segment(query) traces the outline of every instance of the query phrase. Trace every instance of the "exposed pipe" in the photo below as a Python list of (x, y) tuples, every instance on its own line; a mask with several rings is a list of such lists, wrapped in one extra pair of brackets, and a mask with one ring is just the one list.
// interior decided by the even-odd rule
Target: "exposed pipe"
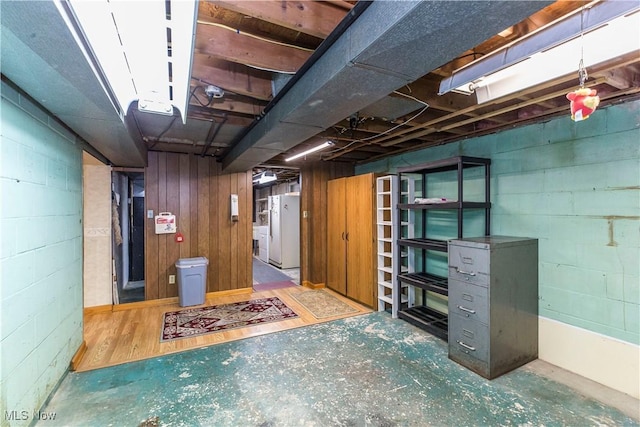
[[(228, 118), (229, 117), (225, 114), (222, 120), (216, 128), (215, 125), (215, 120), (212, 120), (212, 125), (210, 129), (206, 139), (206, 143), (201, 154), (201, 157), (205, 157), (206, 153), (210, 147), (221, 128), (224, 125)], [(215, 130), (214, 132), (214, 126)]]
[[(148, 146), (148, 149), (151, 150), (159, 143), (163, 135), (170, 130), (177, 117), (178, 116), (174, 116), (169, 125), (156, 137), (156, 141), (150, 146)], [(134, 116), (135, 122), (138, 130), (142, 135), (137, 119), (136, 120)]]

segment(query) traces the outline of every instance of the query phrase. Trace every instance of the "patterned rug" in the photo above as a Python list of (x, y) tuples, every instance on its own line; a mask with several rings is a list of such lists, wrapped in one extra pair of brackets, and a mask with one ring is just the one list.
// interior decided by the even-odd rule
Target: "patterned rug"
[(354, 308), (325, 291), (323, 290), (310, 290), (296, 293), (292, 292), (289, 294), (309, 311), (318, 319), (347, 314), (359, 312), (356, 308)]
[(299, 317), (295, 312), (276, 297), (272, 297), (227, 304), (187, 309), (165, 313), (160, 341), (163, 342), (181, 338), (192, 337), (204, 334), (282, 320)]

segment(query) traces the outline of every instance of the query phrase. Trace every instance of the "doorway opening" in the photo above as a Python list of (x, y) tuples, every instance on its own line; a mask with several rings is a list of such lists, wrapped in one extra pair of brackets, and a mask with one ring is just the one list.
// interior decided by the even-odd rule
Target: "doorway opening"
[(113, 169), (112, 176), (112, 186), (113, 260), (114, 264), (113, 297), (115, 304), (127, 303), (145, 300), (145, 263), (144, 240), (145, 216), (145, 202), (144, 169)]
[(291, 282), (296, 285), (300, 285), (300, 267), (299, 258), (300, 250), (299, 229), (300, 213), (299, 202), (301, 187), (299, 179), (299, 170), (287, 169), (290, 176), (286, 179), (281, 179), (282, 171), (275, 172), (278, 176), (278, 180), (268, 184), (260, 184), (255, 178), (261, 176), (263, 171), (254, 171), (254, 177), (253, 198), (254, 202), (253, 219), (253, 247), (254, 251), (253, 270), (253, 276), (254, 290), (271, 289), (270, 286), (279, 286)]

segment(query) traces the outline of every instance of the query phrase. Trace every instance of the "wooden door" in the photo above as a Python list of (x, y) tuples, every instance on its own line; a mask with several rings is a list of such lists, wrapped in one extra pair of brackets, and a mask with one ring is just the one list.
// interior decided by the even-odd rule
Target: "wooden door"
[(327, 287), (341, 293), (346, 295), (347, 291), (346, 254), (346, 217), (345, 213), (346, 191), (346, 178), (341, 178), (328, 181), (327, 188)]
[(375, 246), (374, 223), (374, 174), (365, 174), (348, 178), (346, 189), (346, 227), (348, 235), (347, 246), (347, 296), (369, 306), (373, 307), (376, 299), (375, 290)]

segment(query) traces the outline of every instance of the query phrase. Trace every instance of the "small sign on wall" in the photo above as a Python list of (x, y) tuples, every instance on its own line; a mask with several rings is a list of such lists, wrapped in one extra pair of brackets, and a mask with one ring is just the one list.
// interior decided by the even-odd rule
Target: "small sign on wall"
[(155, 216), (155, 234), (163, 234), (176, 233), (177, 230), (176, 217), (169, 212), (161, 212)]

